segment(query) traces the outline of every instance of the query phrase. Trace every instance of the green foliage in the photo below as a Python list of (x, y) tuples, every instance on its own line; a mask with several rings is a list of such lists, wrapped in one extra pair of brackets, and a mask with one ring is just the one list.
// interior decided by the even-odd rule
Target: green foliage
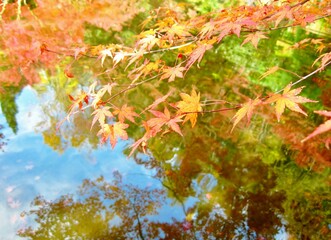
[(17, 124), (16, 115), (18, 111), (17, 105), (15, 101), (16, 97), (19, 93), (21, 88), (17, 87), (5, 87), (4, 89), (5, 93), (1, 93), (0, 96), (0, 103), (2, 112), (4, 115), (9, 126), (12, 130), (15, 134), (16, 133), (18, 129)]

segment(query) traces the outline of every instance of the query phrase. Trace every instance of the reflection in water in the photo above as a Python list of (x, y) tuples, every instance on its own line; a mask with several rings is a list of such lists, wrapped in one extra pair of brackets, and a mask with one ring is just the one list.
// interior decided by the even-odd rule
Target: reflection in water
[[(18, 131), (17, 135), (3, 133), (11, 138), (9, 146), (1, 156), (1, 166), (4, 173), (0, 183), (5, 190), (4, 201), (0, 202), (0, 207), (5, 209), (6, 217), (0, 216), (20, 226), (20, 235), (34, 239), (141, 239), (282, 239), (287, 237), (294, 239), (330, 239), (330, 208), (331, 210), (329, 168), (315, 172), (308, 168), (299, 168), (292, 159), (295, 156), (283, 142), (267, 127), (261, 130), (262, 124), (257, 121), (268, 121), (257, 117), (249, 129), (228, 135), (227, 117), (218, 115), (207, 115), (202, 118), (199, 127), (187, 130), (184, 138), (168, 134), (150, 141), (149, 148), (150, 158), (135, 154), (134, 159), (126, 160), (120, 153), (126, 146), (122, 143), (112, 152), (99, 147), (95, 132), (90, 132), (90, 125), (87, 121), (88, 112), (77, 114), (73, 120), (74, 124), (63, 126), (61, 134), (55, 130), (55, 124), (62, 118), (67, 99), (66, 94), (62, 91), (67, 82), (55, 81), (42, 90), (42, 86), (37, 86), (37, 92), (31, 88), (25, 88), (18, 98), (17, 105), (20, 110), (17, 115)], [(71, 195), (72, 191), (83, 178), (94, 179), (100, 175), (106, 176), (117, 169), (126, 178), (134, 172), (138, 172), (128, 184), (117, 172), (112, 181), (105, 177), (94, 180), (85, 180), (77, 195)], [(146, 175), (153, 176), (153, 182), (150, 187), (146, 187)], [(26, 205), (35, 195), (44, 195), (35, 199), (31, 208)], [(132, 136), (140, 135), (139, 129), (132, 129)], [(132, 100), (140, 99), (145, 99), (135, 95)], [(19, 215), (25, 208), (28, 213)], [(36, 218), (36, 222), (30, 220), (32, 216)], [(205, 84), (212, 81), (205, 79)]]
[[(51, 126), (38, 127), (42, 134), (32, 133), (36, 123), (50, 115), (41, 111), (36, 93), (30, 88), (25, 88), (17, 102), (20, 110), (17, 116), (19, 129), (16, 137), (2, 129), (11, 140), (0, 160), (3, 173), (0, 183), (5, 192), (0, 207), (4, 209), (2, 227), (7, 228), (5, 221), (20, 227), (20, 235), (32, 239), (135, 239), (283, 239), (287, 237), (293, 239), (330, 239), (330, 169), (318, 172), (298, 167), (291, 159), (291, 155), (279, 140), (266, 129), (264, 139), (256, 139), (249, 129), (242, 134), (224, 138), (225, 131), (220, 124), (203, 125), (190, 131), (183, 139), (177, 136), (165, 135), (150, 144), (150, 158), (136, 154), (134, 159), (127, 160), (117, 151), (121, 151), (126, 147), (122, 142), (114, 152), (102, 151), (108, 147), (93, 150), (91, 154), (92, 161), (85, 158), (88, 154), (84, 150), (71, 148), (74, 144), (67, 144), (60, 155), (54, 151), (61, 141), (49, 148), (45, 139), (45, 132), (50, 131)], [(86, 140), (88, 126), (79, 126), (79, 130), (72, 129), (72, 135)], [(83, 178), (94, 179), (100, 175), (106, 176), (93, 180), (85, 180), (75, 196), (73, 191)], [(34, 200), (30, 208), (27, 203), (36, 195), (42, 195)], [(79, 146), (89, 146), (89, 141), (84, 140)], [(115, 171), (114, 177), (109, 177), (110, 173)], [(26, 214), (19, 215), (25, 208)]]
[(38, 210), (31, 210), (29, 214), (36, 214), (39, 225), (37, 229), (28, 228), (21, 231), (19, 236), (28, 237), (35, 239), (65, 239), (63, 238), (78, 239), (144, 239), (149, 233), (150, 221), (147, 216), (156, 215), (164, 200), (164, 191), (159, 189), (146, 188), (142, 189), (130, 184), (123, 184), (121, 175), (115, 171), (113, 182), (107, 183), (102, 176), (95, 181), (85, 180), (80, 188), (78, 196), (65, 195), (56, 201), (48, 201), (39, 196), (34, 200), (33, 205)]
[[(219, 170), (207, 171), (209, 163), (198, 161), (195, 167), (186, 169), (186, 174), (181, 174), (184, 162), (171, 172), (162, 170), (161, 162), (156, 163), (155, 159), (146, 160), (136, 159), (140, 163), (158, 170), (154, 177), (162, 183), (163, 188), (143, 187), (122, 183), (122, 175), (118, 172), (114, 172), (114, 180), (110, 182), (101, 177), (95, 180), (85, 180), (79, 190), (77, 195), (64, 195), (54, 201), (38, 197), (33, 201), (32, 210), (24, 214), (35, 216), (37, 224), (20, 230), (20, 236), (35, 239), (61, 239), (65, 237), (72, 239), (276, 239), (282, 239), (286, 236), (291, 239), (330, 239), (330, 230), (328, 225), (330, 210), (329, 186), (325, 182), (326, 172), (319, 174), (300, 169), (294, 164), (288, 161), (271, 166), (262, 163), (255, 158), (247, 159), (243, 161), (227, 161), (224, 154), (219, 162)], [(162, 221), (162, 207), (166, 206), (168, 212), (171, 208), (165, 204), (167, 198), (181, 207), (186, 216), (178, 219), (178, 210), (170, 213), (172, 220)], [(201, 160), (199, 152), (195, 152), (195, 157)], [(190, 203), (190, 197), (195, 198), (194, 204)], [(163, 167), (168, 167), (166, 162)]]
[[(7, 144), (5, 137), (5, 135), (4, 134), (0, 132), (0, 151), (4, 151), (3, 147)], [(2, 130), (4, 128), (3, 125), (0, 125), (0, 130)]]

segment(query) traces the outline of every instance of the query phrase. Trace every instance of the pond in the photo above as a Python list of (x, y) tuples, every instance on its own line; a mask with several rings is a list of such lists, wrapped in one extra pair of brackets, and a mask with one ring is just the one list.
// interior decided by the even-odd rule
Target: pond
[[(289, 27), (282, 24), (293, 17), (288, 8), (278, 13), (278, 5), (269, 17), (263, 17), (261, 21), (268, 20), (281, 13), (276, 22), (280, 27), (260, 33), (260, 41), (242, 45), (251, 30), (236, 34), (238, 24), (231, 23), (225, 37), (217, 44), (215, 38), (207, 39), (207, 31), (213, 20), (204, 25), (198, 15), (246, 1), (188, 1), (184, 4), (173, 1), (141, 1), (136, 5), (131, 1), (107, 1), (56, 1), (56, 9), (53, 1), (17, 1), (7, 1), (2, 10), (0, 49), (0, 105), (0, 239), (76, 239), (212, 239), (331, 239), (331, 169), (330, 132), (303, 143), (303, 139), (325, 120), (312, 112), (318, 109), (331, 110), (331, 72), (328, 59), (324, 71), (317, 71), (313, 63), (321, 54), (330, 52), (330, 23), (322, 17), (314, 24), (308, 24), (313, 18), (308, 14), (300, 26)], [(111, 109), (116, 116), (99, 122), (113, 129), (116, 123), (121, 123), (128, 134), (128, 140), (118, 139), (117, 144), (101, 143), (98, 124), (93, 125), (93, 106), (98, 110)], [(265, 101), (295, 80), (297, 89), (292, 97), (303, 109), (281, 113)], [(146, 121), (159, 114), (163, 116), (163, 127), (168, 127), (140, 146), (131, 154), (132, 144), (145, 136)], [(236, 112), (253, 99), (264, 101), (247, 124), (248, 110), (236, 123)], [(184, 96), (195, 97), (195, 110), (178, 113), (179, 101), (184, 101)], [(188, 33), (183, 25), (176, 24), (184, 19), (193, 19), (192, 25), (203, 27), (205, 34), (199, 33), (193, 26)], [(96, 94), (85, 99), (84, 93), (103, 90), (105, 94), (93, 104)], [(131, 114), (125, 119), (115, 114), (121, 108), (127, 108)], [(141, 33), (143, 24), (162, 30)], [(185, 125), (180, 122), (190, 114), (198, 116), (197, 121), (191, 118)], [(76, 106), (68, 121), (63, 121), (71, 106)], [(130, 48), (139, 45), (144, 52), (141, 56)], [(233, 12), (249, 14), (246, 7)], [(241, 27), (248, 28), (252, 20), (246, 20)], [(301, 1), (298, 8), (311, 1)], [(109, 49), (116, 52), (116, 61)], [(269, 11), (267, 7), (261, 6), (262, 11)], [(201, 52), (192, 57), (197, 48)], [(133, 58), (125, 58), (123, 51)], [(174, 118), (166, 116), (169, 110)], [(156, 109), (154, 103), (161, 99)], [(196, 38), (205, 35), (206, 40)], [(169, 127), (171, 119), (176, 123)], [(133, 115), (132, 109), (140, 114)]]
[[(206, 137), (194, 131), (188, 140), (191, 148), (185, 151), (179, 147), (172, 147), (172, 154), (159, 150), (154, 156), (139, 154), (130, 159), (123, 152), (130, 142), (121, 141), (113, 151), (108, 145), (93, 144), (86, 139), (79, 144), (62, 140), (56, 142), (56, 134), (47, 138), (47, 132), (52, 128), (50, 117), (43, 106), (50, 105), (51, 97), (55, 93), (38, 91), (31, 87), (25, 87), (15, 100), (18, 107), (16, 135), (9, 128), (3, 115), (0, 119), (6, 144), (0, 154), (1, 178), (1, 219), (0, 234), (3, 239), (23, 239), (16, 235), (18, 231), (23, 238), (34, 239), (328, 239), (330, 232), (330, 168), (316, 172), (309, 168), (301, 168), (290, 157), (283, 159), (284, 153), (278, 153), (269, 149), (269, 155), (278, 155), (278, 160), (270, 162), (270, 156), (261, 154), (260, 149), (253, 144), (228, 140), (220, 140), (214, 136)], [(171, 151), (165, 144), (165, 139), (159, 139), (160, 148)]]

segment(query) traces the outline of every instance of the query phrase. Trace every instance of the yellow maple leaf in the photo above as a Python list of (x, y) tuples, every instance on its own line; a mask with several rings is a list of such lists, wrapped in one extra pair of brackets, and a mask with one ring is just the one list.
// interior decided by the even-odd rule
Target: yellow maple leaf
[(249, 124), (251, 118), (253, 113), (253, 111), (256, 106), (261, 104), (263, 102), (258, 98), (254, 100), (250, 99), (249, 100), (249, 101), (242, 105), (242, 107), (238, 110), (233, 118), (234, 122), (231, 131), (232, 132), (235, 127), (239, 122), (242, 119), (246, 116), (247, 116), (247, 124)]
[(283, 94), (275, 94), (265, 101), (265, 103), (276, 103), (275, 107), (276, 109), (276, 114), (278, 122), (280, 121), (280, 118), (284, 111), (286, 107), (293, 111), (295, 111), (307, 116), (307, 114), (299, 107), (298, 103), (315, 102), (317, 102), (304, 97), (298, 96), (297, 95), (302, 91), (303, 87), (298, 88), (291, 90), (290, 90), (292, 85), (291, 83), (285, 87), (283, 91)]
[(189, 120), (190, 120), (192, 127), (194, 127), (197, 121), (197, 119), (198, 113), (202, 111), (202, 108), (200, 102), (200, 93), (197, 94), (195, 90), (194, 89), (191, 91), (191, 95), (189, 95), (185, 93), (180, 93), (180, 95), (182, 99), (177, 105), (178, 109), (178, 114), (186, 114), (186, 115), (183, 122), (184, 123)]

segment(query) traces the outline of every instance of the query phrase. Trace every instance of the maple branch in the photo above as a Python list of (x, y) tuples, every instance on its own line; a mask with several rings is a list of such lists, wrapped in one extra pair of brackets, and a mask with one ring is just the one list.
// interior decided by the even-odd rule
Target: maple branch
[(290, 7), (293, 8), (294, 8), (300, 5), (304, 5), (306, 3), (310, 1), (311, 0), (303, 0), (303, 1), (293, 5), (293, 6)]
[[(144, 52), (141, 53), (144, 55), (155, 53), (167, 51), (173, 50), (185, 47), (190, 45), (196, 42), (197, 41), (196, 37), (195, 39), (191, 41), (181, 45), (177, 45), (172, 47), (162, 49), (158, 49)], [(126, 53), (122, 55), (126, 57), (128, 56), (132, 56), (136, 55), (136, 51), (135, 53)], [(120, 52), (114, 52), (114, 54), (118, 54), (122, 52)]]
[(132, 89), (142, 84), (152, 80), (160, 76), (161, 76), (161, 74), (157, 74), (159, 75), (156, 75), (143, 81), (133, 84), (131, 84), (125, 89), (124, 89), (117, 93), (112, 96), (105, 101), (107, 102), (120, 95), (126, 92), (127, 91)]
[[(266, 29), (265, 31), (270, 31), (282, 29), (286, 28), (295, 27), (300, 25), (300, 23), (295, 23), (297, 24), (292, 24), (284, 26), (277, 27), (271, 28)], [(331, 14), (325, 14), (327, 15), (320, 16), (313, 20), (313, 22), (314, 22), (321, 19), (326, 18), (331, 16)], [(252, 32), (256, 31), (260, 31), (260, 30), (255, 30)], [(262, 31), (264, 30), (261, 30), (261, 32)], [(243, 30), (242, 32), (244, 32)]]
[[(311, 0), (303, 0), (303, 1), (298, 3), (291, 6), (290, 5), (290, 9), (294, 8), (298, 6), (303, 5), (309, 1)], [(260, 20), (263, 20), (261, 21), (268, 19), (269, 19), (275, 15), (276, 14), (278, 13), (276, 12), (277, 13), (273, 13), (270, 15), (266, 16)]]
[(289, 73), (298, 77), (298, 78), (302, 78), (302, 76), (301, 76), (296, 73), (289, 70), (282, 68), (280, 68), (278, 69)]
[(237, 106), (229, 108), (225, 108), (212, 110), (200, 111), (184, 112), (178, 115), (185, 115), (195, 113), (202, 113), (200, 114), (207, 113), (223, 112), (226, 111), (233, 110), (237, 109), (241, 107), (241, 104), (238, 104)]
[[(73, 54), (67, 53), (69, 54), (59, 52), (52, 50), (51, 50), (47, 48), (42, 51), (53, 53), (55, 54), (62, 55), (71, 57), (75, 57), (73, 58), (77, 57)], [(90, 58), (95, 58), (93, 59), (97, 58), (97, 56), (93, 56), (85, 54), (80, 53), (79, 55), (82, 56)]]
[[(305, 80), (318, 72), (322, 70), (327, 66), (331, 64), (331, 61), (328, 62), (328, 63), (321, 67), (320, 67), (314, 71), (307, 75), (303, 77), (296, 81), (292, 84), (290, 85), (292, 86), (296, 85), (301, 82)], [(283, 89), (276, 91), (278, 92), (274, 92), (277, 94), (283, 91), (286, 88), (281, 88)]]
[(194, 40), (193, 40), (190, 42), (180, 45), (164, 49), (160, 49), (151, 51), (146, 53), (146, 54), (160, 52), (164, 51), (173, 50), (188, 46), (196, 42), (198, 40), (196, 39)]
[(134, 203), (132, 203), (129, 199), (129, 203), (130, 202), (132, 206), (137, 219), (138, 227), (138, 236), (139, 236), (141, 240), (144, 240), (145, 239), (142, 232), (142, 226), (139, 216), (139, 214), (136, 208), (134, 202), (135, 204), (136, 198), (133, 199)]

